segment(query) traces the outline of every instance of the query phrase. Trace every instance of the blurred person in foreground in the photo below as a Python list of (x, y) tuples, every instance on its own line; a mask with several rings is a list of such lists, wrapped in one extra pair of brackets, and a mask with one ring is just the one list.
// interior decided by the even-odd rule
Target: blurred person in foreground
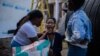
[(91, 41), (92, 35), (92, 31), (91, 27), (92, 29), (91, 21), (90, 21), (88, 16), (86, 14), (82, 8), (83, 4), (84, 4), (85, 0), (68, 0), (68, 9), (71, 11), (73, 11), (73, 14), (71, 15), (67, 24), (66, 35), (66, 39), (64, 40), (67, 40), (68, 44), (68, 55), (66, 56), (86, 56), (88, 46), (87, 48), (87, 46), (90, 41)]

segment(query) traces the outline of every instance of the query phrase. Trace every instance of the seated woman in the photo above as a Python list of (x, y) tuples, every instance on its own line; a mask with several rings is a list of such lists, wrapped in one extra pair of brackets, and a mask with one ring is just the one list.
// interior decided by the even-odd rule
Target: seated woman
[(54, 31), (55, 25), (56, 25), (56, 21), (55, 18), (50, 18), (46, 20), (46, 24), (45, 27), (46, 25), (46, 30), (43, 34), (39, 39), (45, 39), (50, 41), (51, 45), (50, 44), (50, 49), (49, 56), (61, 56), (62, 44), (62, 39), (63, 39), (61, 35), (58, 33)]

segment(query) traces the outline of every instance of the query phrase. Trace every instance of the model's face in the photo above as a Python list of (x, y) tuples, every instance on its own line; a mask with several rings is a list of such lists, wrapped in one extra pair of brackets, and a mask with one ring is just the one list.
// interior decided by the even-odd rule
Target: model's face
[(52, 33), (54, 29), (55, 25), (55, 21), (54, 23), (53, 19), (48, 19), (46, 23), (46, 28), (48, 31), (48, 33)]

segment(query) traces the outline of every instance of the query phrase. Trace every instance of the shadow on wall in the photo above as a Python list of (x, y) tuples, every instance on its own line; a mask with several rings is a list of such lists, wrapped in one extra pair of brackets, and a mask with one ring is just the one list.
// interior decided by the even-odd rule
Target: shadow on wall
[(89, 45), (87, 56), (100, 56), (99, 52), (100, 50), (100, 0), (86, 0), (86, 1), (83, 7), (84, 7), (84, 9), (92, 22), (93, 26), (93, 38), (90, 44)]

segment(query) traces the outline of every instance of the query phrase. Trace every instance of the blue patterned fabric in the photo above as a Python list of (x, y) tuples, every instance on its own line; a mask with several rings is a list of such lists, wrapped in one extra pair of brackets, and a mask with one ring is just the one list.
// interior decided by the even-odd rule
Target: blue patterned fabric
[[(71, 41), (71, 42), (76, 42), (78, 45), (80, 41), (84, 40), (88, 42), (90, 42), (90, 41), (92, 37), (92, 27), (91, 22), (85, 12), (81, 9), (80, 9), (78, 10), (71, 15), (68, 22), (67, 26), (67, 30), (66, 30), (68, 34), (69, 38), (67, 39)], [(73, 43), (73, 44), (74, 44), (75, 43)]]

